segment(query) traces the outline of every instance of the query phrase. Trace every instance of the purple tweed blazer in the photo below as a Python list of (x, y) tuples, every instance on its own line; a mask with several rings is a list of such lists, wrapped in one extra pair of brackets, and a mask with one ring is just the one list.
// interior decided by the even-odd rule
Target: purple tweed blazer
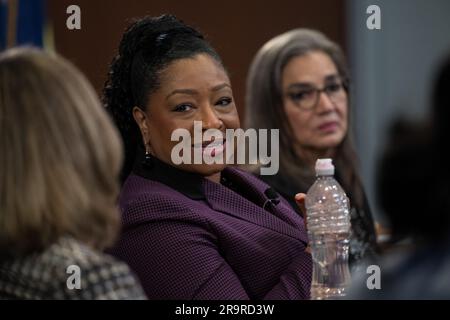
[(305, 251), (307, 235), (302, 218), (292, 209), (285, 199), (280, 198), (278, 203), (268, 202), (265, 193), (269, 186), (250, 174), (232, 167), (226, 168), (222, 173), (222, 183), (218, 184), (194, 174), (183, 171), (157, 160), (157, 165), (150, 169), (141, 168), (130, 175), (124, 183), (120, 198), (123, 225), (121, 237), (111, 253), (128, 264), (138, 276), (149, 299), (308, 299), (312, 274), (312, 256)]

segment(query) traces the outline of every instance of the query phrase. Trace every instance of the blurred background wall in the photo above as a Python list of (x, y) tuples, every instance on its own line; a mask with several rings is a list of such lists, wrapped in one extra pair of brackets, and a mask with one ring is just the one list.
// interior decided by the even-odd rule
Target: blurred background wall
[[(385, 144), (387, 129), (395, 118), (401, 115), (415, 120), (427, 118), (431, 102), (431, 91), (435, 74), (444, 55), (450, 53), (450, 0), (347, 0), (347, 36), (349, 63), (351, 67), (354, 87), (354, 100), (355, 138), (361, 165), (361, 171), (372, 208), (378, 221), (384, 221), (383, 213), (378, 209), (375, 196), (376, 163)], [(366, 26), (366, 8), (373, 3), (381, 8), (381, 30), (369, 30)], [(411, 186), (414, 193), (407, 201), (418, 201), (422, 186)]]
[[(0, 0), (0, 47), (5, 47), (6, 41), (7, 11), (5, 7), (14, 3), (18, 12), (18, 44), (31, 43), (53, 48), (76, 64), (88, 77), (100, 95), (108, 68), (125, 27), (133, 17), (171, 13), (202, 31), (221, 55), (231, 75), (239, 113), (243, 118), (245, 81), (249, 65), (254, 55), (261, 45), (274, 36), (290, 29), (301, 27), (315, 28), (323, 32), (343, 47), (349, 59), (353, 85), (353, 112), (355, 138), (361, 162), (361, 172), (376, 219), (383, 222), (383, 214), (378, 209), (374, 192), (376, 162), (384, 144), (386, 129), (397, 115), (404, 114), (413, 118), (425, 118), (428, 110), (431, 86), (436, 67), (444, 53), (450, 50), (450, 0), (281, 0), (273, 1), (245, 0), (212, 1), (203, 0), (180, 1), (182, 0)], [(76, 4), (81, 8), (81, 30), (68, 30), (66, 26), (67, 6)], [(377, 4), (381, 10), (381, 30), (369, 30), (366, 26), (367, 6)]]

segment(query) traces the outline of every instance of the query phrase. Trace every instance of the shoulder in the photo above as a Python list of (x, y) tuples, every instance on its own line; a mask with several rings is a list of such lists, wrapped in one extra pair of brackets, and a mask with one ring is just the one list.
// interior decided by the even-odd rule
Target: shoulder
[(100, 266), (113, 267), (120, 271), (127, 272), (127, 267), (123, 263), (119, 262), (114, 258), (101, 252), (96, 251), (84, 244), (70, 237), (64, 237), (48, 248), (42, 255), (42, 260), (47, 262), (47, 259), (57, 266), (77, 266), (86, 271)]
[(204, 223), (208, 212), (212, 210), (209, 206), (206, 201), (200, 201), (192, 199), (167, 185), (135, 175), (130, 175), (123, 186), (120, 196), (119, 203), (122, 216), (122, 222), (124, 229), (150, 222), (157, 222), (170, 220), (172, 219)]
[(137, 199), (146, 198), (168, 197), (173, 195), (176, 191), (168, 186), (160, 182), (144, 178), (135, 174), (130, 174), (124, 183), (121, 189), (120, 200), (121, 202), (130, 203)]
[(61, 295), (54, 298), (75, 299), (139, 299), (144, 298), (143, 292), (134, 275), (126, 264), (117, 260), (111, 256), (95, 251), (83, 244), (71, 238), (63, 238), (56, 244), (47, 251), (46, 256), (52, 259), (53, 262), (51, 268), (53, 272), (63, 283), (63, 290), (54, 290)]
[(284, 196), (282, 197), (293, 197), (296, 193), (301, 192), (305, 192), (305, 190), (297, 186), (295, 186), (294, 179), (288, 175), (280, 169), (277, 173), (271, 175), (267, 175), (261, 174), (259, 170), (252, 170), (248, 172), (253, 178), (258, 180), (266, 186), (274, 188), (278, 192)]
[(49, 251), (49, 256), (53, 257), (54, 264), (52, 269), (59, 268), (54, 272), (62, 277), (65, 283), (64, 290), (61, 294), (65, 299), (142, 299), (145, 297), (142, 290), (135, 277), (127, 265), (106, 254), (93, 250), (85, 245), (71, 238), (63, 238), (54, 246)]
[(122, 212), (125, 212), (131, 210), (138, 211), (151, 209), (152, 212), (182, 209), (186, 207), (186, 203), (192, 202), (194, 201), (190, 199), (174, 189), (160, 182), (151, 180), (132, 174), (127, 179), (121, 190), (119, 202)]
[(244, 170), (243, 168), (232, 166), (228, 166), (224, 171), (225, 175), (232, 178), (233, 179), (238, 179), (245, 182), (250, 187), (258, 187), (262, 189), (266, 189), (270, 186), (259, 176), (254, 173), (255, 172)]

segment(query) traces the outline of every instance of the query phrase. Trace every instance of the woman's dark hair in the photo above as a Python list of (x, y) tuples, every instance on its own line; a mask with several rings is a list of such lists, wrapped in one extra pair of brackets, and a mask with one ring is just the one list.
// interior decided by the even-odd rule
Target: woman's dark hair
[(133, 117), (132, 110), (136, 105), (145, 111), (149, 95), (159, 88), (162, 74), (169, 64), (178, 59), (191, 58), (198, 54), (204, 53), (210, 56), (223, 66), (222, 61), (217, 53), (198, 31), (182, 22), (172, 15), (164, 15), (157, 17), (147, 17), (134, 21), (126, 30), (120, 43), (118, 53), (112, 61), (103, 93), (103, 101), (108, 111), (111, 115), (121, 134), (125, 148), (125, 160), (121, 175), (122, 183), (132, 170), (138, 147), (143, 147), (141, 136), (138, 126)]

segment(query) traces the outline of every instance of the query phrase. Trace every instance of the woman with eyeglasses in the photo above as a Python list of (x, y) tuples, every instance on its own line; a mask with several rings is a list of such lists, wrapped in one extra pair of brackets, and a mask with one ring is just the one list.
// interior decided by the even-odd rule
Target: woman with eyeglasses
[[(280, 129), (280, 168), (277, 174), (260, 177), (291, 202), (292, 207), (300, 213), (295, 197), (297, 193), (305, 193), (315, 180), (314, 165), (317, 158), (332, 158), (337, 170), (336, 177), (348, 194), (351, 204), (351, 220), (353, 229), (350, 247), (350, 264), (372, 255), (376, 248), (376, 238), (373, 220), (357, 169), (356, 156), (349, 132), (349, 121), (350, 111), (348, 71), (343, 53), (339, 47), (318, 31), (303, 29), (295, 29), (275, 37), (266, 43), (259, 51), (252, 62), (247, 81), (246, 112), (246, 126), (259, 129)], [(305, 199), (303, 195), (297, 195), (297, 201)]]

